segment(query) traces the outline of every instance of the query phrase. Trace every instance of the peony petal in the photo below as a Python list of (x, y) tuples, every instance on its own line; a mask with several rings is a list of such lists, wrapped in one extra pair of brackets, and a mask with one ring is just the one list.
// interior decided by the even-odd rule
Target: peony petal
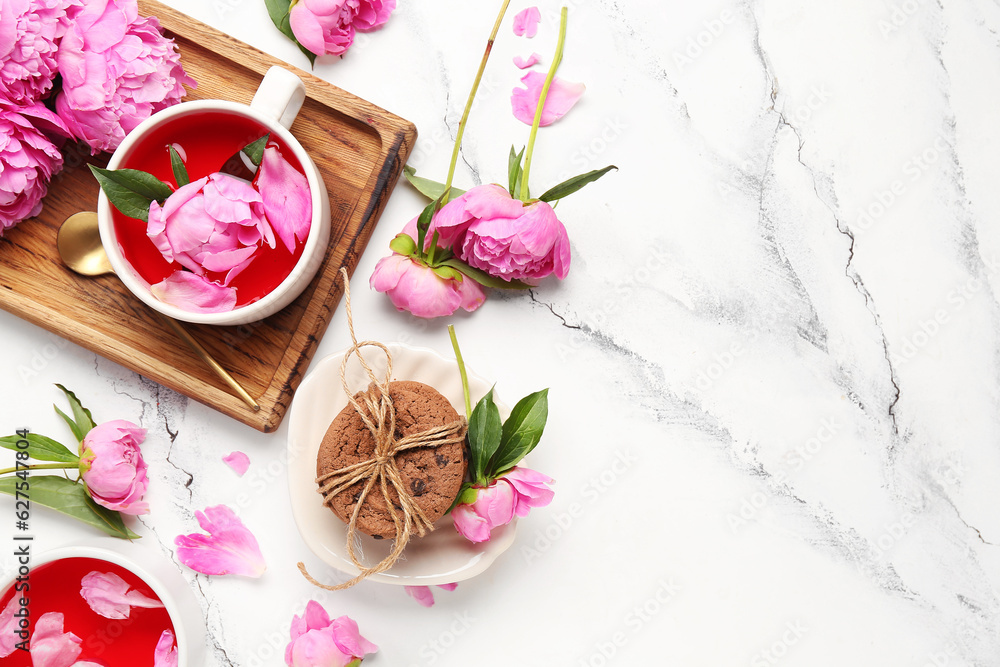
[(240, 451), (234, 451), (222, 459), (228, 465), (241, 477), (247, 472), (250, 462), (249, 456)]
[(312, 218), (312, 203), (308, 181), (304, 174), (294, 168), (281, 154), (276, 148), (268, 147), (264, 151), (257, 179), (257, 186), (263, 199), (264, 210), (268, 221), (276, 234), (291, 253), (295, 251), (296, 241), (304, 241), (308, 235)]
[(256, 539), (230, 508), (224, 505), (206, 508), (204, 512), (196, 512), (197, 523), (210, 535), (194, 534), (177, 536), (175, 540), (177, 557), (186, 566), (200, 573), (212, 575), (234, 574), (256, 578), (262, 575), (266, 567)]
[(515, 16), (513, 24), (513, 31), (515, 35), (533, 38), (537, 33), (537, 27), (541, 17), (538, 7), (530, 7), (521, 11)]
[(106, 573), (93, 571), (82, 577), (80, 594), (85, 599), (92, 610), (99, 615), (111, 619), (127, 619), (130, 615), (131, 607), (154, 608), (160, 608), (164, 606), (162, 602), (145, 596), (140, 592), (136, 590), (129, 591), (130, 585), (116, 574), (110, 572)]
[(178, 667), (179, 658), (175, 638), (171, 630), (168, 629), (163, 631), (154, 650), (154, 662), (153, 667)]
[(346, 654), (357, 657), (363, 657), (367, 654), (376, 652), (378, 647), (361, 636), (357, 623), (348, 616), (341, 616), (333, 621), (330, 626), (333, 632), (334, 639), (338, 647)]
[(14, 594), (2, 612), (0, 612), (0, 658), (6, 657), (12, 654), (16, 649), (16, 645), (19, 639), (16, 633), (19, 631), (18, 622), (18, 618), (14, 616), (15, 612), (20, 609), (20, 595)]
[(476, 543), (488, 541), (490, 538), (490, 528), (485, 518), (478, 515), (469, 504), (459, 504), (451, 513), (456, 530), (464, 537), (469, 540)]
[[(408, 311), (419, 317), (437, 317), (451, 314), (464, 303), (460, 288), (468, 279), (461, 281), (442, 278), (425, 265), (419, 264), (410, 258), (402, 255), (394, 254), (379, 260), (370, 279), (370, 286), (378, 291), (387, 293), (393, 303), (399, 311)], [(472, 309), (479, 306), (475, 304)]]
[[(571, 82), (555, 77), (549, 88), (539, 126), (550, 125), (568, 112), (576, 103), (582, 95), (586, 88), (584, 84)], [(525, 88), (514, 88), (511, 99), (513, 113), (516, 118), (529, 126), (533, 124), (537, 106), (546, 77), (542, 72), (530, 71), (521, 80)]]
[(514, 56), (513, 61), (516, 67), (523, 70), (533, 66), (541, 61), (539, 54), (533, 52), (528, 58), (523, 58), (519, 56)]
[(429, 586), (404, 586), (405, 592), (418, 602), (421, 606), (430, 607), (434, 605), (434, 596)]
[(236, 289), (222, 286), (203, 277), (188, 271), (178, 270), (159, 283), (151, 286), (150, 290), (154, 297), (163, 302), (189, 311), (206, 313), (231, 311), (235, 308), (237, 299)]
[(56, 612), (49, 612), (42, 615), (36, 622), (30, 641), (29, 650), (33, 667), (71, 667), (82, 651), (81, 644), (81, 639), (72, 633), (63, 631), (64, 621), (64, 614)]
[(453, 591), (457, 588), (458, 584), (459, 583), (450, 583), (446, 584), (438, 585), (438, 587), (443, 589), (447, 591)]

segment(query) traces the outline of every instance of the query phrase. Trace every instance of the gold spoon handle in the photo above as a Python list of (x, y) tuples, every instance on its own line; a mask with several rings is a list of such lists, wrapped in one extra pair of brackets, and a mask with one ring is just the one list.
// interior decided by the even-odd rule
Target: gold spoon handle
[(193, 349), (211, 369), (249, 405), (255, 412), (260, 410), (260, 406), (248, 393), (208, 352), (179, 322), (160, 313), (157, 313), (166, 324)]

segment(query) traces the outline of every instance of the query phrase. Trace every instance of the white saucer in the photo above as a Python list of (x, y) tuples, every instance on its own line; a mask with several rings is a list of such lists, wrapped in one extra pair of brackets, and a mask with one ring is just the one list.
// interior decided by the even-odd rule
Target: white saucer
[[(331, 422), (348, 403), (341, 384), (340, 372), (344, 351), (324, 358), (316, 363), (296, 392), (289, 415), (288, 476), (293, 515), (304, 541), (317, 556), (335, 569), (353, 576), (359, 572), (347, 555), (346, 540), (347, 526), (324, 505), (315, 481), (317, 456), (321, 442)], [(449, 514), (435, 523), (435, 530), (423, 537), (411, 539), (402, 557), (389, 571), (369, 577), (369, 581), (402, 585), (433, 585), (451, 583), (471, 578), (487, 569), (515, 540), (516, 522), (494, 529), (488, 542), (473, 544), (455, 530)], [(460, 414), (464, 414), (464, 398), (457, 362), (428, 349), (393, 344), (388, 346), (393, 358), (393, 380), (414, 380), (430, 385), (446, 397)], [(374, 565), (391, 552), (391, 540), (378, 540), (361, 534), (359, 554), (363, 563)], [(368, 377), (353, 356), (347, 367), (348, 385), (356, 392), (368, 386)], [(364, 347), (362, 352), (378, 378), (384, 378), (386, 365), (384, 355), (377, 347)], [(491, 384), (470, 372), (468, 377), (473, 405), (490, 390)], [(510, 410), (497, 400), (503, 418)], [(323, 572), (311, 572), (319, 581), (324, 581)]]

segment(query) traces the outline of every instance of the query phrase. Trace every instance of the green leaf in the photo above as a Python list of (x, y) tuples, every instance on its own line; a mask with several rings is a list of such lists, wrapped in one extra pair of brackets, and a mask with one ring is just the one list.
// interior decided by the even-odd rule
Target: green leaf
[(265, 0), (265, 4), (269, 15), (272, 21), (279, 31), (295, 43), (302, 52), (306, 55), (309, 60), (311, 65), (315, 64), (316, 55), (309, 51), (298, 42), (291, 28), (289, 14), (290, 10), (291, 0)]
[(468, 265), (457, 258), (451, 258), (439, 263), (439, 265), (452, 267), (471, 279), (486, 287), (505, 289), (517, 289), (522, 290), (531, 288), (531, 286), (521, 281), (515, 280), (507, 281), (489, 274), (477, 268)]
[(500, 444), (488, 467), (487, 474), (492, 478), (503, 474), (513, 467), (537, 445), (542, 435), (547, 418), (547, 398), (548, 388), (524, 397), (514, 407), (509, 418), (504, 422)]
[[(47, 461), (65, 463), (78, 463), (79, 457), (63, 444), (41, 435), (30, 433), (25, 437), (14, 435), (0, 438), (0, 447), (15, 451), (26, 451), (29, 457), (37, 461)], [(17, 442), (28, 440), (29, 446), (25, 449), (17, 447)]]
[(602, 169), (596, 170), (570, 178), (562, 183), (553, 187), (540, 196), (539, 199), (546, 202), (556, 201), (576, 192), (588, 184), (601, 178), (611, 170), (619, 170), (615, 165), (610, 165)]
[(171, 167), (177, 186), (182, 187), (191, 182), (185, 164), (172, 144), (169, 148), (169, 152), (171, 160)]
[(449, 266), (440, 265), (442, 266), (435, 266), (431, 267), (432, 271), (439, 277), (446, 280), (451, 279), (456, 280), (461, 283), (464, 278), (464, 275), (456, 269)]
[(475, 483), (485, 484), (489, 481), (485, 479), (485, 474), (487, 465), (501, 443), (502, 425), (499, 412), (493, 398), (493, 388), (478, 402), (469, 420), (468, 429), (468, 436), (471, 458), (471, 476)]
[(509, 187), (509, 192), (512, 197), (519, 196), (514, 193), (519, 192), (523, 175), (522, 161), (525, 150), (524, 146), (520, 153), (515, 153), (513, 144), (510, 150), (508, 165)]
[(78, 442), (82, 442), (85, 432), (82, 431), (74, 420), (66, 414), (57, 406), (53, 405), (54, 408), (57, 413), (67, 424)]
[(269, 132), (259, 139), (249, 144), (242, 149), (242, 152), (248, 156), (255, 166), (259, 167), (262, 161), (263, 153), (269, 139)]
[(392, 251), (398, 254), (410, 257), (414, 256), (416, 252), (416, 243), (408, 234), (402, 233), (396, 236), (390, 243), (389, 246)]
[[(404, 169), (404, 176), (416, 189), (430, 199), (434, 200), (439, 198), (444, 194), (445, 188), (444, 184), (430, 179), (416, 176), (416, 169), (405, 164)], [(450, 197), (457, 197), (465, 193), (465, 191), (452, 186), (450, 192)]]
[[(136, 539), (141, 537), (127, 528), (120, 514), (97, 505), (87, 494), (83, 484), (58, 476), (30, 476), (30, 499), (32, 503), (50, 508), (95, 527), (115, 537), (130, 539)], [(17, 478), (11, 477), (0, 478), (0, 493), (15, 496)]]
[(150, 204), (153, 200), (161, 201), (167, 198), (172, 192), (169, 186), (148, 173), (131, 169), (110, 170), (88, 165), (103, 190), (112, 204), (124, 215), (144, 221), (148, 221), (148, 212)]
[[(79, 431), (78, 440), (82, 441), (83, 438), (95, 425), (91, 412), (83, 406), (74, 393), (60, 384), (55, 385), (65, 393), (69, 401), (77, 429), (74, 429), (74, 436)], [(69, 423), (68, 417), (56, 408), (57, 412)], [(73, 430), (73, 424), (69, 425)]]

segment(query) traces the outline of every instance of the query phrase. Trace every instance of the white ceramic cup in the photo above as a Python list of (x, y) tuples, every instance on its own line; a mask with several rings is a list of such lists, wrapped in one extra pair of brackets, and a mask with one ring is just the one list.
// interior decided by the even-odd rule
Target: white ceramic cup
[[(176, 567), (167, 559), (157, 552), (130, 542), (103, 540), (99, 542), (95, 539), (76, 545), (59, 547), (33, 556), (30, 566), (31, 570), (48, 563), (67, 558), (89, 558), (109, 562), (131, 571), (147, 584), (164, 605), (173, 625), (177, 645), (178, 667), (203, 667), (206, 656), (206, 637), (204, 616), (187, 583)], [(0, 596), (17, 582), (18, 572), (14, 571), (5, 576), (0, 584)], [(67, 591), (67, 595), (80, 595), (78, 591)]]
[[(112, 266), (126, 287), (141, 300), (154, 309), (177, 320), (202, 324), (237, 325), (259, 320), (274, 314), (289, 304), (307, 287), (324, 260), (330, 236), (330, 208), (328, 192), (319, 169), (289, 130), (305, 99), (305, 86), (296, 75), (280, 67), (272, 67), (265, 75), (250, 105), (221, 100), (202, 100), (180, 103), (154, 114), (129, 133), (109, 160), (108, 169), (118, 169), (149, 133), (166, 122), (184, 115), (218, 111), (240, 115), (258, 122), (289, 147), (302, 167), (308, 180), (312, 203), (312, 221), (301, 257), (290, 273), (277, 287), (257, 301), (220, 313), (202, 313), (190, 311), (159, 301), (150, 291), (150, 285), (132, 267), (124, 255), (116, 238), (111, 205), (104, 191), (100, 191), (97, 211), (101, 239)], [(252, 264), (246, 271), (255, 270)]]

